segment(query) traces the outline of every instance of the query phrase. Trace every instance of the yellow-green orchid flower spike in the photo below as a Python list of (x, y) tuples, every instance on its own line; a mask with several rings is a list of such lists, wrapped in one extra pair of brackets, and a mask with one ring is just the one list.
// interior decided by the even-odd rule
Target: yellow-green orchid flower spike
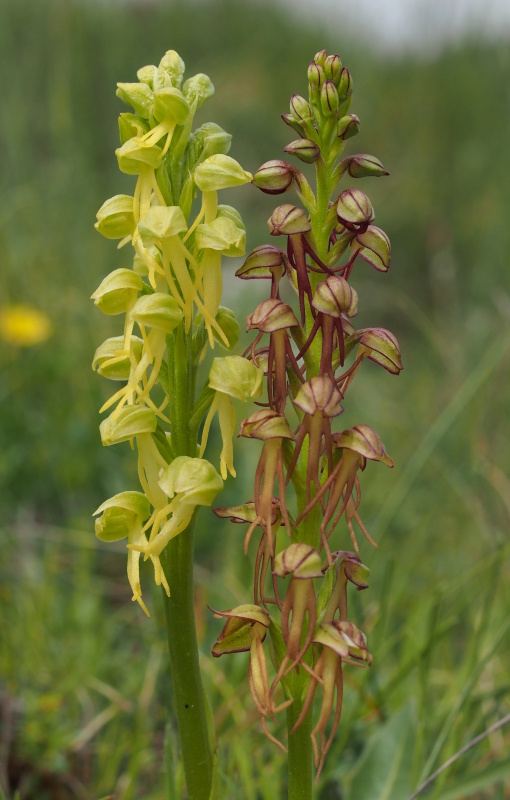
[(222, 442), (222, 449), (220, 457), (220, 471), (224, 481), (227, 476), (227, 470), (234, 478), (236, 474), (233, 462), (233, 451), (232, 438), (235, 428), (235, 413), (231, 397), (245, 402), (251, 397), (259, 397), (262, 391), (263, 370), (257, 367), (250, 361), (239, 356), (227, 356), (214, 359), (212, 365), (209, 376), (209, 387), (216, 392), (204, 424), (200, 449), (200, 457), (204, 452), (207, 444), (211, 423), (215, 413), (218, 413)]

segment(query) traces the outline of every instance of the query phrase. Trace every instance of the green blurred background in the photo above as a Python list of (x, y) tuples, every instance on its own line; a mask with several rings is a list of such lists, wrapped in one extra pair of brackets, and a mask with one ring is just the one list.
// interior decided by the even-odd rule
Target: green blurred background
[[(381, 547), (375, 552), (362, 545), (362, 555), (374, 572), (371, 589), (351, 601), (352, 616), (368, 634), (374, 667), (350, 676), (342, 722), (318, 788), (318, 798), (378, 800), (385, 785), (392, 800), (404, 800), (418, 783), (470, 739), (509, 712), (509, 627), (510, 409), (509, 364), (510, 60), (508, 39), (486, 40), (474, 33), (430, 51), (382, 49), (335, 16), (301, 19), (282, 5), (221, 0), (207, 3), (107, 3), (58, 0), (1, 0), (0, 5), (0, 65), (1, 75), (0, 314), (20, 303), (38, 309), (50, 320), (52, 335), (40, 344), (23, 348), (0, 322), (0, 379), (0, 784), (7, 798), (98, 798), (111, 794), (120, 800), (183, 797), (174, 727), (165, 730), (165, 709), (171, 698), (158, 593), (153, 591), (150, 622), (130, 603), (123, 548), (95, 543), (90, 513), (114, 492), (138, 487), (130, 447), (101, 448), (98, 410), (109, 389), (89, 368), (96, 345), (120, 331), (118, 318), (103, 318), (88, 298), (107, 272), (126, 263), (127, 254), (94, 232), (95, 212), (109, 195), (132, 191), (133, 182), (116, 168), (117, 116), (124, 109), (115, 96), (116, 81), (134, 81), (137, 68), (176, 48), (186, 62), (188, 75), (206, 71), (217, 88), (197, 122), (212, 119), (234, 135), (231, 154), (252, 172), (265, 160), (280, 157), (292, 134), (280, 119), (293, 92), (306, 93), (306, 66), (318, 49), (338, 52), (354, 77), (353, 111), (361, 118), (361, 132), (347, 150), (376, 154), (391, 173), (388, 179), (362, 182), (394, 247), (391, 271), (386, 276), (359, 265), (353, 280), (361, 300), (357, 325), (388, 326), (401, 342), (405, 369), (397, 379), (369, 362), (355, 382), (342, 419), (343, 428), (363, 421), (377, 429), (396, 465), (392, 472), (371, 463), (362, 477), (364, 522)], [(242, 556), (242, 530), (201, 513), (197, 538), (197, 611), (206, 678), (220, 736), (222, 797), (255, 799), (284, 797), (284, 760), (261, 736), (248, 692), (244, 655), (212, 662), (207, 653), (221, 626), (204, 607), (226, 608), (249, 600), (252, 560)], [(427, 796), (437, 798), (510, 798), (509, 730), (503, 729), (450, 768)], [(268, 240), (266, 221), (276, 202), (248, 186), (223, 199), (240, 208), (248, 228), (248, 250)], [(218, 503), (226, 505), (248, 499), (256, 456), (253, 444), (240, 442), (237, 451), (238, 481), (229, 481)], [(243, 318), (257, 302), (252, 286), (235, 281), (231, 262), (226, 266), (226, 302)], [(166, 762), (170, 776), (165, 789), (162, 774)]]

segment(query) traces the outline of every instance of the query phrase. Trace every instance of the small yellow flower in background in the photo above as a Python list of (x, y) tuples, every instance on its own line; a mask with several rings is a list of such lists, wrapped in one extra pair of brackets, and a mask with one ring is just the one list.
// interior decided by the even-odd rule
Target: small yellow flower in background
[(52, 325), (48, 316), (34, 307), (19, 304), (0, 308), (0, 338), (4, 341), (15, 346), (28, 347), (42, 343), (52, 336)]

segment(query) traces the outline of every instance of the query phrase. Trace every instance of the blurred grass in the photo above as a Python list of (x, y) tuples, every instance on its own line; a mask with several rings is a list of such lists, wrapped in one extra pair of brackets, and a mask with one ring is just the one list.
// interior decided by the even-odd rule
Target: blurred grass
[[(140, 64), (156, 62), (167, 48), (178, 49), (192, 72), (208, 72), (217, 89), (206, 113), (234, 135), (232, 154), (249, 170), (281, 154), (290, 132), (278, 119), (293, 92), (305, 93), (307, 62), (322, 46), (340, 54), (355, 76), (354, 112), (361, 117), (362, 132), (349, 151), (374, 152), (391, 172), (390, 179), (363, 183), (374, 202), (377, 220), (392, 239), (394, 259), (388, 276), (360, 268), (354, 278), (361, 306), (358, 325), (384, 325), (394, 330), (403, 346), (405, 371), (395, 380), (370, 363), (354, 384), (341, 422), (346, 427), (364, 421), (379, 431), (397, 466), (391, 472), (370, 464), (362, 477), (364, 522), (382, 545), (376, 553), (363, 551), (374, 572), (371, 589), (351, 599), (352, 612), (368, 635), (375, 666), (367, 672), (351, 671), (341, 726), (321, 780), (320, 798), (362, 798), (363, 743), (378, 732), (411, 739), (413, 787), (470, 739), (509, 711), (508, 534), (510, 513), (509, 271), (510, 147), (510, 54), (507, 41), (490, 45), (472, 38), (430, 60), (375, 55), (346, 31), (292, 22), (277, 7), (234, 3), (111, 6), (58, 0), (5, 0), (0, 5), (0, 68), (5, 113), (0, 118), (2, 163), (0, 205), (1, 305), (26, 302), (49, 314), (54, 338), (36, 348), (22, 349), (3, 342), (0, 352), (1, 609), (0, 668), (0, 787), (10, 769), (12, 791), (20, 780), (20, 798), (161, 798), (161, 771), (165, 758), (175, 765), (167, 796), (183, 796), (174, 729), (164, 739), (165, 705), (170, 694), (163, 641), (153, 641), (161, 622), (157, 593), (150, 604), (154, 620), (147, 623), (129, 602), (123, 550), (95, 545), (89, 515), (106, 496), (138, 485), (128, 448), (100, 448), (97, 411), (108, 390), (89, 368), (96, 345), (118, 331), (117, 320), (101, 318), (88, 299), (106, 272), (123, 264), (124, 255), (92, 231), (95, 212), (105, 198), (132, 187), (116, 168), (116, 82), (133, 80)], [(213, 661), (205, 654), (203, 664), (220, 736), (223, 798), (274, 798), (285, 779), (282, 758), (263, 741), (247, 690), (245, 656)], [(242, 531), (236, 526), (211, 524), (204, 514), (197, 537), (199, 603), (222, 609), (247, 600), (252, 568), (241, 552)], [(440, 779), (429, 797), (504, 798), (509, 733), (503, 730), (466, 755)], [(234, 195), (248, 224), (249, 249), (268, 239), (265, 223), (275, 202), (249, 188)], [(220, 501), (224, 506), (249, 496), (254, 454), (250, 442), (238, 442), (238, 481), (228, 483)], [(228, 304), (248, 314), (255, 294), (227, 279)], [(199, 611), (204, 655), (218, 632), (220, 623)], [(473, 777), (474, 793), (455, 794), (455, 782)]]

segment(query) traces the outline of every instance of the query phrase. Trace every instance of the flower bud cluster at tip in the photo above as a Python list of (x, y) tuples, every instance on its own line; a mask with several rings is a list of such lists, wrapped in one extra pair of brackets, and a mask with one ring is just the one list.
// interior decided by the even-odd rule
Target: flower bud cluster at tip
[[(235, 274), (243, 280), (268, 280), (268, 294), (247, 317), (247, 330), (256, 334), (244, 357), (265, 374), (266, 394), (259, 409), (240, 424), (240, 437), (259, 440), (261, 449), (254, 483), (253, 498), (241, 505), (214, 510), (219, 516), (247, 526), (245, 552), (256, 529), (260, 534), (254, 569), (253, 604), (223, 613), (228, 619), (212, 653), (216, 656), (243, 650), (250, 651), (249, 682), (265, 734), (280, 747), (284, 746), (270, 733), (267, 722), (288, 704), (275, 706), (275, 691), (281, 683), (288, 698), (290, 694), (287, 676), (303, 667), (307, 678), (304, 706), (293, 730), (302, 723), (317, 693), (323, 693), (319, 717), (311, 735), (319, 775), (339, 722), (343, 691), (343, 668), (346, 664), (364, 666), (372, 664), (365, 635), (347, 617), (348, 583), (360, 591), (368, 586), (369, 569), (360, 560), (356, 528), (376, 547), (359, 514), (361, 497), (360, 476), (370, 460), (394, 467), (377, 433), (364, 422), (343, 430), (340, 421), (349, 387), (366, 359), (396, 375), (403, 368), (398, 341), (391, 332), (379, 327), (356, 329), (353, 323), (360, 300), (351, 280), (363, 262), (384, 273), (390, 266), (391, 247), (388, 236), (374, 224), (375, 212), (369, 197), (356, 184), (358, 179), (389, 174), (377, 157), (364, 153), (344, 156), (344, 148), (359, 131), (359, 117), (350, 111), (354, 80), (338, 55), (328, 55), (324, 49), (315, 55), (308, 68), (308, 98), (293, 93), (288, 112), (281, 117), (297, 137), (283, 149), (286, 155), (302, 163), (298, 166), (280, 158), (267, 161), (254, 174), (252, 184), (268, 196), (296, 192), (298, 203), (286, 201), (275, 208), (268, 220), (269, 234), (281, 243), (258, 245)], [(277, 675), (269, 683), (264, 644), (269, 630)], [(281, 614), (281, 622), (265, 623), (266, 608), (272, 603)], [(353, 551), (332, 549), (333, 539), (340, 545), (347, 531)], [(316, 172), (315, 188), (304, 173), (304, 164)], [(296, 309), (290, 302), (286, 282), (297, 295)], [(289, 483), (294, 485), (295, 497), (290, 496)]]
[[(222, 285), (222, 258), (244, 256), (247, 231), (236, 208), (218, 203), (218, 191), (251, 182), (253, 176), (229, 155), (231, 136), (218, 125), (208, 121), (192, 131), (195, 112), (215, 91), (209, 77), (201, 73), (184, 79), (184, 63), (176, 51), (169, 50), (157, 65), (143, 66), (137, 73), (138, 82), (117, 84), (117, 97), (131, 108), (119, 116), (120, 145), (115, 152), (120, 170), (136, 179), (133, 195), (118, 194), (105, 201), (97, 213), (96, 230), (108, 239), (119, 240), (119, 246), (132, 245), (132, 262), (106, 276), (91, 296), (98, 309), (108, 315), (124, 315), (123, 334), (109, 338), (96, 349), (92, 366), (104, 377), (123, 384), (101, 407), (109, 413), (100, 426), (102, 445), (109, 446), (128, 441), (136, 446), (141, 490), (119, 493), (97, 509), (96, 536), (106, 541), (126, 538), (128, 551), (127, 573), (134, 599), (148, 614), (140, 586), (140, 557), (152, 562), (156, 582), (170, 592), (160, 557), (168, 542), (187, 528), (198, 505), (211, 506), (229, 472), (234, 475), (232, 441), (235, 425), (232, 398), (245, 401), (262, 393), (263, 371), (239, 356), (216, 357), (209, 377), (195, 405), (186, 412), (195, 430), (206, 417), (199, 454), (179, 455), (173, 447), (173, 427), (177, 424), (170, 398), (175, 391), (175, 362), (187, 352), (191, 383), (208, 350), (219, 344), (228, 351), (234, 347), (241, 331), (234, 313), (221, 305)], [(223, 444), (218, 470), (203, 457), (212, 418), (217, 412)], [(201, 203), (193, 219), (192, 204), (197, 195)]]

